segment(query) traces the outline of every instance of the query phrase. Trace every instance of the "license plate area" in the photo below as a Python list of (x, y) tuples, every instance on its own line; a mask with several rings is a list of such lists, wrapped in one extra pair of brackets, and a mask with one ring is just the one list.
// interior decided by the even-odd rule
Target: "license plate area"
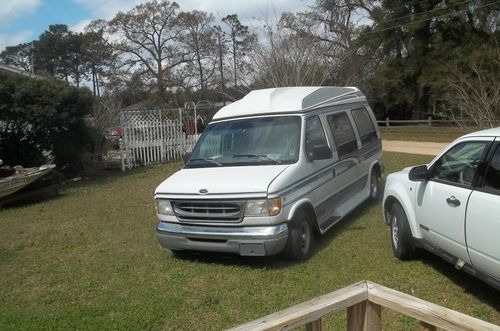
[(264, 256), (265, 254), (265, 247), (263, 243), (240, 243), (239, 245), (240, 255), (245, 256)]

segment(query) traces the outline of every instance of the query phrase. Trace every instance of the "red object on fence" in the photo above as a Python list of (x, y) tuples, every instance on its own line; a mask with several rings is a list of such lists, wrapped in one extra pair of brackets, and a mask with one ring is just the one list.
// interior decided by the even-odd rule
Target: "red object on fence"
[(122, 137), (124, 133), (123, 128), (119, 127), (114, 129), (113, 129), (111, 133), (112, 136), (117, 136)]
[(182, 126), (183, 130), (183, 132), (189, 135), (194, 135), (196, 132), (195, 128), (195, 124), (194, 120), (188, 120), (184, 122)]

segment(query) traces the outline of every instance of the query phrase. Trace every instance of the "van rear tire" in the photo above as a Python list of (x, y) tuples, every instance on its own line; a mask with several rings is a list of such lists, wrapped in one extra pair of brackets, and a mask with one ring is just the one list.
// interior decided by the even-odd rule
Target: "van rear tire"
[(314, 245), (314, 231), (312, 218), (309, 213), (308, 213), (303, 210), (299, 210), (289, 224), (288, 239), (284, 249), (284, 254), (287, 259), (294, 261), (300, 261), (305, 260), (311, 256)]
[(369, 197), (371, 201), (380, 201), (382, 195), (381, 194), (381, 178), (379, 172), (375, 169), (373, 169), (370, 178), (370, 193)]

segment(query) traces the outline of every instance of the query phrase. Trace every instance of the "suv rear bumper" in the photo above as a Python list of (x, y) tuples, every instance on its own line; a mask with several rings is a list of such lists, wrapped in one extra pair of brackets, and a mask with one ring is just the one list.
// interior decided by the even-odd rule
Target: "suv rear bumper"
[(285, 246), (288, 236), (288, 228), (286, 223), (273, 226), (241, 227), (232, 227), (210, 226), (188, 225), (163, 222), (158, 223), (156, 231), (158, 240), (163, 247), (175, 250), (194, 250), (233, 253), (246, 256), (256, 256), (273, 255), (282, 251)]

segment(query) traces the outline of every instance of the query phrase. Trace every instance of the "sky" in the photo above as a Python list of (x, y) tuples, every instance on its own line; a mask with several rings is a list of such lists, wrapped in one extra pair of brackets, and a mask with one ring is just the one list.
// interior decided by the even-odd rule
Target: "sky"
[[(145, 1), (137, 0), (0, 0), (0, 52), (7, 46), (11, 46), (37, 39), (51, 24), (66, 24), (72, 31), (81, 32), (86, 24), (96, 19), (111, 19), (120, 11), (124, 12)], [(242, 23), (251, 26), (257, 26), (257, 22), (266, 18), (279, 18), (282, 12), (290, 12), (305, 11), (310, 1), (306, 0), (177, 0), (181, 11), (201, 10), (213, 13), (217, 21), (229, 14), (237, 13)]]

